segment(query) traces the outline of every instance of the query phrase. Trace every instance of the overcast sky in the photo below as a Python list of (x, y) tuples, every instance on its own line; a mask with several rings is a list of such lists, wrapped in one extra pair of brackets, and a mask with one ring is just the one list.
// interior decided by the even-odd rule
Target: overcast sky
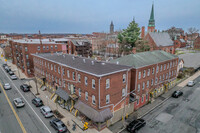
[[(108, 32), (109, 28), (110, 22), (113, 21), (116, 30), (122, 29), (126, 28), (128, 24), (132, 21), (134, 16), (136, 22), (138, 23), (140, 27), (143, 26), (147, 27), (151, 9), (152, 4), (152, 0), (0, 0), (0, 32), (13, 33), (37, 33), (39, 29), (43, 33), (81, 33), (104, 32)], [(190, 27), (195, 27), (200, 29), (200, 0), (154, 0), (154, 9), (155, 13), (156, 29), (161, 30), (165, 30), (173, 26), (182, 28), (186, 30)]]

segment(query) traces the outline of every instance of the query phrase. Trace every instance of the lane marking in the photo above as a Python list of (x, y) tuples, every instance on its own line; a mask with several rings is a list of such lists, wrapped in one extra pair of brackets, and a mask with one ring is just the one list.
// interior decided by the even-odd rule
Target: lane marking
[(13, 84), (15, 88), (19, 93), (21, 96), (25, 101), (34, 113), (42, 123), (48, 131), (50, 133), (51, 133), (51, 132), (44, 122), (42, 120), (31, 106), (29, 103), (18, 89), (14, 83), (10, 78), (11, 77), (8, 77), (7, 73), (3, 70), (2, 66), (0, 67), (4, 73), (8, 78), (12, 84)]
[(5, 96), (14, 114), (23, 132), (23, 133), (27, 133), (20, 119), (15, 110), (8, 97), (0, 81), (0, 85)]

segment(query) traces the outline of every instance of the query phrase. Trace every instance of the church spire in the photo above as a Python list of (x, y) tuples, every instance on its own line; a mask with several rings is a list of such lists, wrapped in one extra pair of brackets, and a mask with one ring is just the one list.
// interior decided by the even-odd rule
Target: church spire
[(154, 4), (152, 4), (152, 7), (149, 21), (149, 26), (151, 27), (155, 27), (155, 23), (154, 14)]
[(155, 29), (155, 25), (154, 12), (154, 4), (153, 2), (150, 16), (148, 27), (149, 31), (153, 32)]
[(110, 28), (110, 33), (114, 33), (114, 26), (113, 21), (111, 21)]

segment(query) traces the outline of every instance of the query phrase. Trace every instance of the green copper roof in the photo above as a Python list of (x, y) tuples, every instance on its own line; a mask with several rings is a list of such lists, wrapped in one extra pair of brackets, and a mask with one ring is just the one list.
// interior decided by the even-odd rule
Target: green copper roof
[(132, 54), (118, 58), (114, 60), (109, 61), (112, 63), (116, 63), (119, 62), (119, 64), (129, 66), (136, 68), (144, 67), (145, 66), (159, 63), (160, 62), (161, 62), (173, 59), (178, 58), (178, 56), (171, 54), (161, 50), (154, 50), (156, 51), (151, 51), (138, 53), (136, 54)]
[(154, 5), (152, 3), (152, 8), (150, 17), (149, 22), (149, 23), (150, 28), (151, 26), (155, 27), (154, 13)]

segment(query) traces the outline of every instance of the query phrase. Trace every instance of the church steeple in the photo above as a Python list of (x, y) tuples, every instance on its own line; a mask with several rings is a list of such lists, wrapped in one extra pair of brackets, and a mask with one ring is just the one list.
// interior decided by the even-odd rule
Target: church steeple
[(113, 21), (111, 21), (110, 28), (110, 33), (114, 33), (114, 26)]
[(150, 17), (148, 26), (148, 30), (149, 32), (153, 32), (155, 29), (155, 25), (154, 12), (154, 4), (152, 4), (152, 7)]

